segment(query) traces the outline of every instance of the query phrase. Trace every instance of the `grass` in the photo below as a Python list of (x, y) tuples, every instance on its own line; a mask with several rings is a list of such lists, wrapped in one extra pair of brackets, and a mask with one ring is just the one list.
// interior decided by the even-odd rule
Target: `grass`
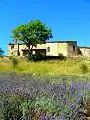
[[(89, 74), (90, 72), (90, 61), (88, 60), (84, 61), (86, 60), (79, 61), (69, 60), (65, 61), (55, 60), (48, 61), (34, 62), (28, 61), (24, 59), (19, 59), (19, 63), (18, 63), (17, 67), (13, 68), (12, 61), (12, 60), (1, 58), (0, 61), (0, 72), (9, 72), (14, 71), (18, 73), (30, 73), (36, 75), (34, 74), (43, 75), (82, 75)], [(84, 72), (84, 70), (88, 70), (84, 68), (87, 67), (88, 69), (89, 70)]]

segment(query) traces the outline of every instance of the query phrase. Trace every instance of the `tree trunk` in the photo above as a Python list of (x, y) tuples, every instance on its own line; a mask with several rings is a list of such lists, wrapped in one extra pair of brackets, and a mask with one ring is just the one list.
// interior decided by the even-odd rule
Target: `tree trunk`
[(30, 55), (32, 55), (32, 54), (33, 50), (32, 52), (33, 48), (33, 44), (30, 50)]
[(19, 56), (20, 55), (19, 50), (19, 44), (17, 40), (15, 40), (15, 44), (17, 45), (17, 50), (18, 48), (17, 52), (17, 56)]
[(30, 45), (27, 45), (27, 46), (29, 50), (29, 54), (31, 57), (32, 53), (33, 46), (32, 44), (30, 49)]
[(20, 55), (19, 52), (19, 43), (17, 43), (18, 45), (18, 57)]

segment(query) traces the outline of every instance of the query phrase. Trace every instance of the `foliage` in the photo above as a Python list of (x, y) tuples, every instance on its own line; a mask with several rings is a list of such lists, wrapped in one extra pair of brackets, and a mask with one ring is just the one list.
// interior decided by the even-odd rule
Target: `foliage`
[(15, 56), (12, 56), (11, 59), (13, 68), (17, 68), (17, 67), (19, 63), (18, 57), (17, 59)]
[(4, 53), (4, 52), (0, 47), (0, 57), (2, 57)]
[[(20, 73), (28, 73), (32, 74), (45, 75), (56, 75), (54, 76), (59, 75), (73, 75), (77, 76), (77, 75), (79, 76), (84, 75), (82, 76), (87, 75), (89, 75), (90, 71), (90, 61), (86, 60), (88, 61), (79, 61), (78, 62), (71, 60), (66, 60), (68, 59), (64, 60), (65, 59), (61, 60), (59, 57), (58, 60), (53, 58), (52, 57), (51, 55), (48, 59), (47, 57), (47, 60), (35, 62), (33, 61), (29, 61), (25, 58), (26, 59), (22, 58), (19, 58), (19, 63), (15, 69), (14, 70), (15, 72)], [(0, 72), (9, 72), (13, 71), (12, 62), (12, 60), (10, 60), (7, 58), (8, 59), (4, 58), (2, 59), (0, 59)], [(85, 63), (88, 67), (88, 71), (85, 73), (83, 73), (81, 68), (80, 67), (81, 64), (84, 63), (85, 62)]]
[(35, 62), (40, 61), (44, 61), (57, 60), (66, 60), (66, 57), (61, 54), (58, 56), (47, 56), (39, 54), (31, 54), (33, 55), (28, 55), (28, 60), (35, 61)]
[(38, 96), (36, 99), (35, 106), (35, 108), (42, 109), (45, 111), (49, 112), (50, 113), (54, 114), (58, 112), (58, 108), (57, 110), (58, 106), (56, 102), (52, 96), (51, 98), (45, 95), (40, 95), (42, 96)]
[(58, 55), (60, 56), (46, 56), (46, 59), (44, 59), (48, 61), (51, 60), (62, 60), (60, 61), (66, 60), (66, 57), (62, 55)]
[(14, 120), (19, 120), (19, 119), (22, 115), (22, 111), (21, 104), (23, 100), (23, 98), (19, 96), (11, 96), (11, 98), (7, 100), (4, 99), (1, 109), (2, 109), (2, 115), (0, 119), (7, 120), (11, 120), (9, 119)]
[(39, 54), (34, 54), (36, 55), (33, 54), (28, 56), (28, 60), (35, 61), (35, 62), (39, 61), (47, 59), (46, 58), (46, 56)]
[[(5, 94), (9, 94), (13, 95), (18, 93), (18, 95), (20, 95), (24, 97), (24, 99), (19, 98), (15, 97), (10, 98), (10, 100), (5, 98), (4, 97), (4, 103), (6, 104), (2, 104), (3, 102), (2, 98), (1, 100), (0, 98), (0, 104), (4, 105), (6, 105), (2, 107), (4, 113), (3, 114), (4, 117), (10, 114), (7, 113), (11, 113), (12, 114), (8, 117), (12, 117), (12, 120), (14, 116), (16, 120), (17, 116), (19, 116), (19, 117), (23, 115), (25, 117), (33, 117), (39, 115), (41, 115), (38, 117), (44, 117), (46, 120), (46, 117), (50, 117), (50, 118), (54, 117), (55, 119), (56, 120), (57, 118), (60, 120), (62, 116), (64, 120), (68, 120), (70, 119), (75, 120), (79, 120), (79, 119), (83, 120), (84, 116), (84, 114), (80, 114), (84, 109), (86, 105), (85, 106), (86, 102), (85, 102), (90, 94), (90, 84), (85, 82), (73, 82), (73, 78), (71, 83), (67, 83), (66, 80), (68, 80), (68, 76), (67, 79), (63, 76), (62, 77), (62, 82), (61, 80), (60, 84), (52, 84), (48, 82), (44, 82), (37, 77), (36, 79), (34, 78), (32, 78), (32, 76), (28, 74), (18, 75), (14, 73), (8, 75), (10, 76), (6, 75), (6, 79), (4, 74), (4, 79), (1, 79), (0, 83), (0, 92)], [(43, 111), (42, 115), (41, 112), (41, 111)], [(61, 79), (60, 76), (59, 79)], [(7, 107), (6, 108), (6, 109), (3, 108)], [(50, 79), (52, 78), (47, 78)], [(40, 80), (35, 80), (38, 79)], [(37, 113), (39, 112), (40, 114)], [(35, 119), (38, 120), (40, 119)], [(42, 79), (44, 79), (43, 77)], [(87, 91), (88, 89), (88, 93)], [(12, 115), (13, 113), (13, 117)], [(55, 80), (55, 77), (54, 78)]]
[(46, 41), (50, 39), (48, 38), (52, 38), (52, 33), (51, 29), (50, 29), (44, 24), (39, 20), (34, 20), (36, 21), (31, 20), (30, 22), (26, 24), (22, 24), (17, 27), (17, 28), (12, 30), (13, 35), (11, 36), (17, 41), (21, 41), (26, 44), (30, 51), (31, 53), (32, 51), (33, 46), (37, 46), (35, 45), (40, 44), (47, 42)]
[(80, 68), (82, 72), (83, 74), (84, 72), (84, 74), (88, 72), (88, 65), (87, 67), (86, 63), (82, 63), (80, 66)]
[(62, 60), (66, 60), (68, 58), (65, 56), (61, 53), (59, 53), (59, 58)]

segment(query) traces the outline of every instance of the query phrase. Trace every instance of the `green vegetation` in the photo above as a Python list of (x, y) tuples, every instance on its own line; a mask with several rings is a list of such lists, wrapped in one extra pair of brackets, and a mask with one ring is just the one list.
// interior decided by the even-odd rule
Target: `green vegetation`
[(16, 57), (12, 57), (10, 58), (12, 62), (12, 65), (13, 69), (17, 68), (19, 63), (19, 61)]
[(80, 68), (83, 74), (88, 73), (88, 67), (86, 63), (81, 63)]
[[(85, 115), (90, 115), (90, 90), (89, 88), (85, 88), (85, 84), (83, 83), (76, 82), (72, 82), (70, 85), (68, 84), (64, 81), (60, 84), (59, 85), (53, 84), (54, 85), (47, 83), (46, 86), (44, 81), (44, 83), (40, 82), (37, 84), (39, 85), (36, 89), (35, 86), (35, 82), (37, 81), (33, 81), (33, 83), (28, 85), (35, 90), (35, 94), (33, 94), (33, 91), (28, 88), (28, 93), (31, 93), (27, 95), (25, 91), (26, 96), (11, 94), (1, 94), (0, 92), (0, 120), (18, 120), (22, 117), (27, 118), (29, 118), (29, 120), (40, 120), (41, 117), (44, 118), (46, 118), (55, 117), (60, 119), (62, 117), (66, 120), (69, 118), (73, 120), (80, 120), (80, 118), (84, 118), (86, 117), (82, 115), (84, 114), (80, 114), (79, 111), (85, 113), (87, 114)], [(88, 85), (90, 84), (86, 84), (86, 86)], [(82, 111), (85, 110), (86, 112)], [(38, 93), (37, 91), (38, 89)], [(25, 120), (27, 120), (26, 118)], [(56, 118), (55, 120), (57, 120)], [(44, 89), (41, 89), (42, 88)], [(42, 120), (44, 119), (41, 119)]]
[[(36, 99), (28, 99), (28, 100), (23, 97), (18, 96), (14, 96), (10, 98), (12, 99), (7, 103), (9, 104), (4, 103), (2, 108), (2, 112), (1, 119), (4, 120), (13, 119), (11, 120), (21, 119), (19, 118), (23, 116), (22, 115), (25, 117), (30, 115), (30, 117), (31, 117), (35, 120), (39, 120), (40, 114), (44, 115), (47, 111), (50, 114), (55, 115), (57, 116), (61, 110), (65, 113), (69, 112), (68, 111), (68, 107), (66, 111), (66, 105), (65, 108), (61, 108), (59, 104), (57, 103), (56, 102), (54, 99), (44, 95), (45, 96), (39, 97), (34, 98)], [(32, 109), (34, 110), (31, 110)]]
[(84, 60), (86, 59), (78, 61), (70, 60), (52, 60), (44, 61), (36, 62), (28, 61), (27, 59), (23, 58), (15, 58), (15, 57), (11, 59), (5, 58), (7, 59), (1, 58), (0, 61), (0, 71), (3, 72), (16, 71), (18, 73), (30, 73), (36, 75), (80, 75), (89, 74), (90, 72), (90, 61), (88, 60)]
[(0, 57), (2, 57), (4, 53), (4, 52), (0, 47)]
[[(15, 120), (21, 116), (22, 114), (21, 115), (22, 110), (21, 112), (22, 109), (21, 104), (23, 100), (21, 97), (17, 96), (14, 96), (9, 99), (11, 99), (8, 104), (8, 102), (7, 102), (3, 104), (3, 107), (1, 107), (2, 113), (1, 111), (2, 114), (0, 119), (3, 120), (9, 120), (10, 119)], [(1, 96), (0, 98), (2, 99)], [(5, 95), (3, 96), (5, 97)], [(7, 99), (3, 99), (5, 100)]]
[(32, 53), (32, 48), (36, 46), (37, 44), (41, 44), (46, 42), (48, 40), (53, 37), (52, 34), (52, 32), (50, 28), (49, 28), (39, 20), (34, 20), (36, 21), (31, 21), (27, 24), (23, 24), (19, 25), (16, 29), (12, 30), (13, 35), (12, 36), (16, 42), (21, 42), (25, 43), (30, 51), (29, 52), (31, 55)]
[(66, 60), (66, 56), (63, 56), (62, 54), (58, 56), (48, 56), (42, 55), (39, 53), (35, 54), (33, 54), (28, 56), (28, 58), (27, 56), (28, 60), (30, 60), (34, 62), (46, 61), (55, 60)]

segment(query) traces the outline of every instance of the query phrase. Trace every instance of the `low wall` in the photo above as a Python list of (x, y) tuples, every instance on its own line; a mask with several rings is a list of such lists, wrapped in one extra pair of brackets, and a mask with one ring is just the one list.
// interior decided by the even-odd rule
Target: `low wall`
[(80, 51), (83, 56), (90, 57), (90, 47), (79, 47)]

